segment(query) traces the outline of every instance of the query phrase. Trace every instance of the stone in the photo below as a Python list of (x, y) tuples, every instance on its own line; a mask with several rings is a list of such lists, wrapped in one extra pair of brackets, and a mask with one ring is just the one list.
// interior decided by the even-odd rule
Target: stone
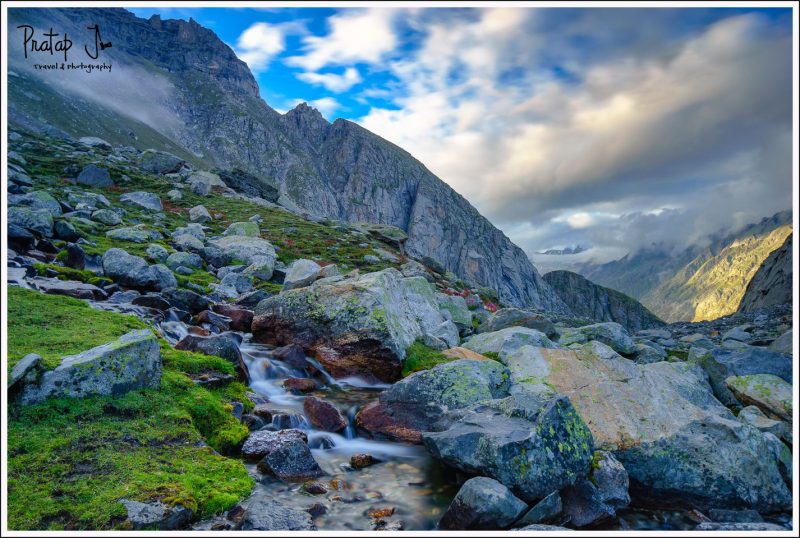
[(189, 211), (189, 215), (191, 222), (196, 223), (204, 223), (213, 219), (207, 209), (202, 205), (192, 207)]
[(86, 255), (84, 251), (79, 245), (72, 243), (68, 243), (65, 249), (67, 256), (63, 263), (67, 267), (80, 270), (84, 270), (86, 263)]
[(173, 235), (172, 240), (172, 244), (177, 250), (184, 251), (191, 251), (198, 252), (202, 251), (205, 246), (201, 240), (192, 235), (186, 234), (179, 234), (177, 235)]
[(500, 363), (493, 361), (456, 360), (438, 365), (431, 369), (413, 373), (384, 391), (376, 401), (363, 407), (356, 416), (356, 427), (376, 437), (421, 444), (423, 432), (431, 430), (436, 422), (449, 410), (465, 408), (477, 402), (509, 396), (508, 370)]
[(307, 378), (297, 378), (291, 377), (284, 380), (283, 384), (284, 388), (295, 394), (306, 393), (316, 390), (317, 386), (313, 379)]
[(162, 211), (163, 207), (160, 198), (153, 193), (141, 191), (124, 193), (119, 199), (121, 203), (131, 204), (150, 211)]
[(489, 360), (487, 357), (469, 349), (462, 347), (456, 347), (443, 350), (442, 353), (445, 357), (452, 359), (484, 360)]
[(379, 462), (370, 454), (359, 453), (357, 454), (353, 454), (350, 459), (350, 465), (355, 469), (362, 469), (373, 465)]
[(322, 268), (316, 263), (310, 260), (304, 259), (298, 259), (291, 263), (287, 269), (283, 285), (283, 291), (305, 287), (314, 282), (317, 278)]
[(136, 306), (142, 306), (162, 311), (166, 311), (170, 309), (170, 304), (158, 294), (146, 294), (134, 297), (130, 302)]
[(667, 354), (651, 346), (639, 343), (635, 344), (637, 349), (634, 360), (638, 364), (648, 364), (663, 361), (667, 359)]
[(253, 323), (253, 334), (256, 341), (273, 345), (298, 344), (308, 351), (335, 377), (359, 376), (390, 382), (399, 378), (406, 349), (416, 341), (426, 335), (446, 339), (449, 347), (457, 343), (457, 331), (452, 323), (444, 319), (439, 310), (432, 285), (421, 277), (405, 278), (394, 268), (378, 271), (327, 284), (321, 284), (282, 292), (259, 303)]
[(161, 245), (154, 243), (148, 245), (146, 252), (149, 259), (158, 263), (165, 263), (168, 258), (170, 253), (166, 248)]
[(33, 353), (26, 355), (15, 364), (9, 375), (8, 383), (9, 397), (13, 400), (25, 384), (34, 382), (44, 370), (44, 366), (40, 355)]
[(422, 264), (414, 260), (409, 260), (399, 268), (404, 277), (414, 277), (421, 276), (430, 282), (434, 282), (434, 278), (430, 273)]
[(167, 198), (172, 202), (176, 202), (181, 201), (183, 196), (181, 191), (177, 189), (173, 189), (167, 192)]
[(303, 406), (304, 413), (312, 426), (323, 431), (334, 432), (339, 432), (345, 429), (348, 425), (347, 421), (338, 409), (331, 403), (314, 396), (307, 396), (304, 401)]
[(94, 211), (91, 216), (92, 220), (99, 222), (107, 226), (114, 226), (118, 225), (122, 223), (122, 217), (117, 213), (111, 210), (107, 209), (99, 209)]
[(60, 239), (71, 242), (78, 241), (82, 236), (81, 232), (70, 222), (66, 220), (59, 220), (54, 222), (54, 228), (55, 236)]
[(102, 168), (92, 164), (90, 164), (84, 168), (76, 178), (77, 183), (93, 188), (104, 188), (114, 185), (109, 172), (106, 168)]
[(30, 281), (32, 286), (36, 289), (46, 294), (61, 295), (88, 300), (105, 300), (107, 296), (106, 292), (96, 286), (86, 283), (74, 281), (64, 281), (54, 278), (47, 278), (37, 277)]
[(559, 341), (561, 345), (567, 346), (572, 343), (583, 343), (594, 340), (599, 341), (607, 345), (622, 355), (632, 355), (636, 353), (637, 349), (635, 343), (623, 326), (618, 323), (612, 322), (604, 322), (575, 328), (563, 329)]
[(154, 277), (154, 283), (152, 287), (153, 289), (158, 291), (176, 287), (178, 283), (176, 278), (170, 269), (164, 265), (160, 264), (155, 264), (150, 266), (150, 270)]
[(532, 524), (518, 529), (516, 530), (523, 531), (534, 532), (543, 531), (547, 532), (560, 531), (571, 531), (573, 530), (565, 527), (543, 524)]
[(125, 227), (113, 229), (106, 232), (106, 236), (112, 239), (137, 243), (146, 243), (158, 238), (158, 233), (139, 226), (134, 226), (132, 227)]
[(198, 254), (185, 252), (174, 252), (166, 257), (165, 263), (170, 269), (174, 270), (181, 266), (201, 269), (203, 266), (203, 260)]
[(443, 294), (437, 294), (437, 301), (440, 309), (444, 314), (446, 311), (446, 317), (454, 323), (460, 334), (464, 334), (472, 330), (472, 314), (468, 308), (463, 297)]
[(558, 346), (543, 333), (535, 329), (513, 326), (494, 332), (476, 334), (465, 341), (461, 346), (481, 354), (494, 353), (501, 357), (515, 352), (521, 347), (526, 345), (530, 346), (554, 348)]
[(748, 330), (752, 327), (749, 325), (741, 325), (733, 328), (723, 333), (722, 338), (723, 341), (728, 340), (735, 340), (741, 342), (747, 342), (751, 340), (752, 336)]
[(260, 237), (260, 232), (259, 227), (256, 223), (250, 222), (234, 222), (229, 225), (223, 233), (224, 236), (235, 236)]
[(325, 475), (322, 470), (314, 459), (306, 442), (299, 439), (295, 439), (282, 443), (269, 452), (258, 464), (259, 471), (266, 473), (270, 472), (282, 481), (289, 482), (303, 482)]
[(270, 280), (273, 276), (274, 272), (275, 260), (268, 256), (261, 256), (252, 258), (251, 259), (251, 263), (242, 270), (243, 274), (250, 275), (256, 278), (266, 281)]
[(251, 433), (245, 441), (242, 447), (242, 455), (245, 460), (250, 461), (257, 461), (263, 458), (282, 445), (297, 440), (307, 443), (307, 436), (302, 430), (294, 429), (286, 429), (275, 432), (267, 430), (262, 430)]
[(162, 291), (162, 296), (174, 307), (188, 312), (192, 314), (196, 314), (209, 308), (209, 302), (205, 297), (193, 291), (186, 289), (170, 288)]
[(247, 531), (251, 530), (266, 531), (284, 530), (291, 531), (303, 531), (316, 530), (312, 517), (307, 511), (299, 510), (281, 504), (270, 498), (264, 497), (255, 497), (247, 506), (242, 522), (241, 529)]
[(32, 191), (20, 196), (9, 197), (9, 205), (23, 205), (35, 209), (42, 209), (48, 211), (54, 217), (58, 217), (62, 215), (62, 209), (60, 204), (52, 195), (45, 191)]
[(269, 297), (273, 295), (263, 290), (256, 290), (251, 292), (244, 294), (235, 301), (236, 305), (251, 309), (255, 308), (260, 302)]
[(369, 254), (363, 256), (363, 261), (368, 264), (378, 264), (382, 261), (381, 260), (380, 258), (374, 255)]
[(17, 250), (24, 251), (32, 247), (35, 241), (35, 237), (27, 230), (15, 224), (8, 223), (7, 228), (8, 240), (10, 245), (14, 246)]
[[(594, 449), (594, 444), (591, 433), (566, 396), (557, 395), (547, 398), (520, 392), (506, 398), (480, 402), (467, 409), (451, 411), (436, 426), (436, 431), (422, 433), (423, 442), (432, 456), (463, 472), (491, 477), (510, 489), (517, 496), (528, 503), (542, 498), (552, 492), (572, 485), (587, 473)], [(478, 362), (472, 364), (489, 364)]]
[(155, 150), (146, 150), (139, 156), (139, 165), (142, 170), (156, 174), (166, 174), (178, 172), (186, 162), (181, 159), (169, 153)]
[(554, 491), (537, 503), (529, 510), (515, 523), (515, 527), (524, 527), (530, 525), (549, 522), (554, 520), (562, 513), (562, 500), (558, 491)]
[(554, 324), (544, 316), (540, 314), (516, 308), (502, 308), (491, 314), (487, 320), (478, 327), (478, 333), (496, 332), (511, 327), (524, 327), (537, 330), (543, 333), (549, 337), (555, 337), (557, 334)]
[(780, 420), (775, 420), (768, 418), (756, 405), (751, 405), (742, 409), (737, 416), (739, 420), (749, 424), (757, 428), (763, 432), (768, 432), (792, 444), (792, 431), (790, 423)]
[(185, 350), (221, 357), (234, 364), (239, 364), (242, 360), (242, 356), (236, 339), (227, 334), (204, 337), (190, 334), (186, 336), (175, 345), (175, 349), (181, 350)]
[(766, 512), (780, 510), (792, 501), (770, 447), (761, 431), (737, 420), (730, 411), (715, 398), (702, 369), (691, 363), (660, 362), (641, 366), (621, 357), (599, 358), (587, 347), (576, 350), (539, 348), (526, 366), (531, 374), (526, 385), (530, 390), (553, 391), (567, 396), (591, 431), (598, 449), (612, 452), (628, 472), (631, 494), (638, 502), (665, 507), (673, 506), (703, 509), (720, 506), (750, 508)]
[(75, 207), (82, 206), (92, 211), (93, 211), (101, 207), (110, 208), (111, 204), (105, 196), (101, 194), (85, 191), (70, 191), (67, 195), (68, 201)]
[(626, 507), (630, 502), (630, 497), (628, 493), (629, 481), (627, 473), (624, 468), (611, 453), (598, 451), (592, 461), (592, 467), (589, 477), (579, 480), (576, 484), (565, 489), (561, 494), (563, 506), (563, 513), (570, 518), (570, 523), (578, 527), (583, 527), (613, 517), (618, 509)]
[(508, 488), (495, 480), (485, 477), (476, 477), (467, 480), (456, 495), (439, 522), (438, 526), (439, 530), (465, 530), (490, 529), (495, 530), (507, 528), (527, 510), (527, 505), (513, 494)]
[(138, 530), (150, 529), (167, 530), (184, 529), (188, 527), (193, 517), (193, 512), (190, 508), (177, 504), (169, 506), (157, 501), (146, 503), (124, 499), (119, 501), (127, 510), (127, 520), (133, 529)]
[(784, 527), (776, 524), (763, 522), (750, 523), (704, 522), (698, 525), (694, 530), (701, 531), (781, 531), (785, 532), (788, 530)]
[(220, 249), (229, 261), (240, 260), (246, 264), (252, 264), (264, 258), (272, 260), (273, 264), (277, 257), (274, 247), (269, 241), (258, 237), (238, 236), (229, 236), (210, 241), (210, 244)]
[(159, 291), (176, 285), (174, 277), (164, 265), (163, 270), (156, 268), (159, 266), (149, 266), (143, 258), (131, 255), (122, 249), (112, 248), (106, 251), (102, 257), (102, 265), (105, 275), (121, 285), (141, 290), (152, 289)]
[(78, 139), (78, 142), (82, 144), (93, 148), (97, 147), (106, 150), (111, 150), (112, 148), (111, 144), (104, 140), (100, 138), (96, 137), (82, 137)]
[(784, 333), (770, 344), (769, 349), (772, 351), (788, 355), (792, 355), (793, 349), (792, 350), (793, 340), (793, 330), (791, 329)]
[(25, 385), (20, 400), (23, 405), (38, 403), (52, 397), (68, 397), (79, 398), (97, 395), (112, 396), (119, 396), (133, 390), (159, 387), (161, 378), (161, 357), (158, 341), (152, 331), (145, 329), (130, 332), (116, 340), (91, 349), (77, 355), (64, 357), (58, 367), (42, 374), (37, 383)]
[(43, 237), (52, 237), (53, 233), (53, 219), (52, 215), (49, 211), (42, 209), (33, 209), (22, 206), (13, 206), (8, 208), (7, 213), (7, 221), (9, 225), (14, 225)]
[(718, 509), (712, 509), (708, 511), (708, 516), (712, 522), (744, 523), (761, 522), (764, 520), (756, 510), (740, 510)]
[(738, 400), (748, 405), (755, 405), (769, 415), (791, 423), (793, 412), (792, 408), (793, 396), (792, 385), (777, 376), (769, 374), (755, 374), (743, 376), (731, 376), (726, 379), (725, 383)]
[(216, 313), (228, 317), (230, 320), (229, 325), (231, 330), (248, 333), (251, 332), (251, 327), (254, 314), (254, 311), (225, 304), (215, 304), (211, 309)]

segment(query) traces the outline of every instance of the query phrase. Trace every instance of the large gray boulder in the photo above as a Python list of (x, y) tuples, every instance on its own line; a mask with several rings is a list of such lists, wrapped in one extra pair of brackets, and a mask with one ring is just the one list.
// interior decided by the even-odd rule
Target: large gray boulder
[(118, 396), (130, 391), (147, 388), (158, 388), (161, 380), (161, 357), (158, 341), (152, 331), (144, 329), (132, 331), (112, 342), (91, 349), (77, 355), (64, 357), (60, 365), (53, 370), (44, 372), (36, 382), (25, 385), (20, 398), (22, 404), (34, 404), (53, 397), (85, 397), (97, 395)]
[(9, 205), (21, 205), (29, 207), (32, 209), (43, 209), (48, 211), (54, 217), (62, 216), (62, 211), (60, 203), (51, 195), (45, 191), (33, 191), (20, 196), (9, 196)]
[(242, 522), (242, 530), (274, 531), (278, 530), (291, 531), (306, 531), (317, 530), (309, 512), (297, 509), (278, 503), (273, 499), (255, 495), (252, 500), (247, 504)]
[(460, 334), (464, 334), (472, 330), (472, 314), (468, 308), (465, 299), (460, 296), (440, 293), (436, 295), (439, 307), (445, 317), (453, 322), (458, 329)]
[(305, 259), (299, 259), (292, 262), (286, 270), (283, 286), (283, 291), (291, 290), (308, 286), (316, 280), (322, 268), (319, 264), (311, 260)]
[(131, 255), (122, 249), (113, 248), (106, 251), (102, 258), (102, 265), (105, 275), (114, 281), (124, 286), (141, 290), (154, 290), (158, 291), (176, 286), (177, 282), (174, 276), (167, 267), (158, 265), (150, 266), (143, 258)]
[(591, 431), (598, 448), (612, 452), (629, 473), (632, 496), (638, 500), (663, 506), (718, 507), (741, 507), (767, 512), (785, 509), (791, 502), (791, 495), (783, 482), (775, 456), (763, 434), (755, 428), (741, 422), (715, 398), (702, 370), (694, 364), (661, 362), (641, 366), (621, 357), (597, 357), (588, 344), (577, 350), (538, 348), (526, 366), (530, 372), (526, 385), (542, 392), (549, 390), (567, 395)]
[[(256, 307), (253, 328), (254, 340), (275, 345), (298, 344), (310, 351), (334, 377), (359, 375), (390, 382), (398, 379), (407, 348), (419, 338), (428, 337), (441, 340), (450, 348), (458, 341), (457, 330), (451, 321), (444, 319), (439, 309), (433, 286), (422, 277), (404, 278), (395, 268), (324, 284), (318, 282), (313, 286), (287, 291), (264, 300)], [(224, 239), (242, 239), (237, 236)]]
[(537, 330), (545, 334), (549, 337), (553, 337), (557, 334), (553, 323), (544, 316), (539, 313), (529, 311), (517, 308), (510, 307), (500, 309), (490, 315), (488, 319), (479, 326), (477, 333), (494, 332), (511, 327), (525, 327)]
[(529, 346), (555, 348), (559, 345), (554, 343), (543, 333), (538, 330), (524, 327), (513, 326), (495, 332), (478, 334), (471, 337), (461, 345), (466, 348), (481, 354), (494, 353), (501, 357), (514, 353), (523, 346)]
[(574, 485), (569, 487), (562, 491), (561, 495), (564, 514), (569, 517), (570, 523), (578, 527), (586, 526), (614, 516), (617, 510), (626, 507), (630, 503), (628, 475), (621, 463), (610, 453), (598, 451), (593, 458), (589, 476), (580, 480)]
[(594, 445), (591, 433), (566, 396), (556, 396), (549, 399), (522, 393), (518, 393), (507, 398), (482, 402), (467, 409), (451, 411), (435, 426), (438, 431), (422, 433), (423, 443), (434, 457), (464, 472), (493, 478), (512, 490), (517, 496), (527, 502), (534, 502), (557, 490), (570, 486), (587, 473), (594, 449)]
[(119, 199), (121, 203), (131, 204), (150, 211), (162, 211), (163, 209), (161, 201), (159, 197), (153, 193), (142, 191), (124, 193)]
[(229, 262), (235, 260), (239, 260), (247, 264), (251, 264), (264, 258), (272, 260), (273, 265), (277, 257), (274, 246), (268, 241), (259, 237), (253, 237), (237, 235), (232, 235), (209, 241), (211, 245), (220, 249)]
[(581, 344), (591, 341), (599, 341), (607, 345), (619, 353), (625, 355), (633, 355), (638, 351), (635, 343), (623, 326), (615, 322), (606, 322), (583, 326), (576, 328), (568, 328), (560, 330), (561, 336), (558, 342), (565, 346), (575, 343)]
[(139, 156), (139, 167), (145, 171), (157, 174), (165, 174), (178, 172), (185, 163), (182, 159), (169, 153), (153, 150), (146, 150)]
[(157, 501), (146, 503), (124, 499), (119, 502), (125, 506), (127, 513), (127, 520), (133, 529), (138, 530), (146, 529), (173, 530), (187, 528), (193, 516), (193, 512), (190, 508), (177, 504), (173, 506), (169, 506)]
[(160, 234), (152, 230), (148, 230), (140, 226), (132, 226), (113, 229), (106, 232), (106, 236), (112, 239), (137, 243), (147, 243), (161, 238)]
[(76, 180), (79, 184), (94, 188), (104, 188), (113, 185), (113, 182), (107, 169), (99, 167), (93, 164), (90, 164), (81, 171)]
[(777, 376), (769, 374), (756, 374), (743, 376), (732, 376), (726, 379), (726, 384), (741, 403), (755, 405), (770, 416), (786, 421), (791, 423), (793, 415), (793, 397), (794, 393), (792, 385)]
[(33, 209), (29, 207), (21, 206), (11, 206), (7, 210), (8, 225), (13, 225), (44, 237), (52, 237), (53, 233), (53, 218), (51, 213), (45, 209)]
[(224, 236), (238, 236), (259, 237), (260, 233), (259, 225), (256, 222), (237, 222), (231, 223), (223, 233)]
[(361, 409), (356, 417), (356, 424), (358, 428), (376, 437), (415, 443), (422, 443), (422, 432), (431, 430), (436, 422), (449, 410), (464, 408), (480, 401), (506, 397), (509, 391), (508, 370), (496, 361), (476, 361), (463, 359), (438, 365), (431, 369), (417, 372), (396, 383), (382, 393), (377, 400)]
[(475, 477), (466, 481), (460, 489), (439, 522), (438, 528), (442, 530), (462, 530), (485, 529), (497, 530), (507, 528), (518, 519), (527, 508), (526, 504), (515, 496), (508, 488), (495, 480), (485, 477)]

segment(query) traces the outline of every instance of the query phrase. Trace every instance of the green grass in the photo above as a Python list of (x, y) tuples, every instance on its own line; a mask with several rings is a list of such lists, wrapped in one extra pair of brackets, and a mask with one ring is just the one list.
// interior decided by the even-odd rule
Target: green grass
[(403, 363), (401, 375), (405, 377), (415, 372), (430, 369), (439, 364), (453, 361), (454, 360), (445, 356), (440, 352), (425, 345), (421, 341), (417, 341), (406, 349), (406, 357)]
[(58, 274), (56, 278), (63, 280), (67, 280), (78, 281), (99, 286), (105, 283), (112, 283), (111, 279), (106, 278), (88, 270), (81, 270), (54, 264), (35, 263), (34, 266), (40, 276), (45, 276), (47, 269), (55, 270)]
[[(234, 374), (234, 367), (222, 358), (175, 350), (161, 341), (163, 372), (160, 390), (132, 391), (119, 398), (52, 399), (33, 406), (10, 405), (8, 412), (8, 522), (11, 529), (99, 529), (124, 528), (125, 509), (118, 501), (124, 498), (145, 501), (157, 499), (167, 504), (179, 503), (194, 509), (198, 517), (207, 517), (231, 507), (251, 491), (253, 483), (241, 461), (214, 454), (213, 450), (226, 454), (242, 443), (248, 433), (246, 428), (230, 415), (230, 402), (236, 400), (251, 405), (245, 397), (246, 386), (235, 381), (220, 389), (207, 390), (193, 383), (188, 375), (211, 371)], [(9, 359), (14, 362), (31, 351), (43, 355), (49, 368), (57, 364), (59, 358), (109, 341), (133, 329), (144, 327), (144, 323), (134, 317), (93, 309), (80, 300), (9, 287)]]

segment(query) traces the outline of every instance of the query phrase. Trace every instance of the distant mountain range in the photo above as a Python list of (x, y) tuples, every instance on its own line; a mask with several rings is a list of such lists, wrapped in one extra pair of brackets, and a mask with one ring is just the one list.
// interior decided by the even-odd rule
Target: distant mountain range
[[(784, 244), (792, 233), (792, 211), (783, 211), (734, 233), (714, 237), (708, 247), (690, 247), (678, 252), (669, 253), (659, 250), (643, 250), (615, 261), (599, 265), (587, 263), (577, 268), (577, 272), (596, 283), (620, 291), (637, 299), (664, 321), (698, 321), (718, 318), (737, 311), (750, 282), (770, 255)], [(788, 253), (791, 260), (791, 248)]]
[(573, 247), (567, 247), (563, 249), (549, 249), (537, 254), (558, 256), (565, 255), (578, 254), (587, 250), (587, 248), (580, 245), (577, 245)]

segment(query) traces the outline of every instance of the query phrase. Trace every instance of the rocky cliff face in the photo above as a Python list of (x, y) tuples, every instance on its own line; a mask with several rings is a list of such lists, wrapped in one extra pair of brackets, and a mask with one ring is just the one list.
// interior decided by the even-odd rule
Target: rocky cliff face
[[(98, 96), (73, 86), (45, 87), (34, 72), (19, 64), (19, 54), (11, 54), (18, 82), (9, 95), (10, 121), (19, 127), (58, 130), (73, 136), (103, 136), (116, 144), (124, 142), (140, 149), (153, 147), (177, 153), (193, 161), (222, 168), (239, 168), (272, 185), (313, 215), (352, 222), (363, 221), (394, 225), (409, 233), (407, 251), (414, 256), (430, 256), (461, 277), (495, 289), (503, 303), (565, 313), (569, 310), (533, 267), (525, 254), (466, 201), (407, 152), (353, 123), (340, 119), (330, 124), (318, 112), (304, 104), (282, 116), (259, 98), (257, 83), (248, 69), (214, 33), (192, 21), (141, 19), (122, 9), (14, 9), (9, 12), (13, 24), (28, 22), (42, 29), (52, 25), (81, 35), (86, 24), (101, 24), (104, 39), (114, 41), (108, 56), (114, 63), (116, 87), (109, 87)], [(135, 98), (127, 97), (122, 89), (138, 85), (153, 89), (142, 106), (134, 106)], [(62, 114), (64, 110), (91, 111), (92, 121), (76, 121), (75, 116)], [(159, 114), (146, 113), (145, 108), (159, 109)], [(102, 73), (94, 78), (103, 85)]]
[(597, 285), (580, 275), (570, 271), (560, 270), (547, 273), (542, 277), (567, 305), (575, 315), (592, 319), (602, 322), (614, 321), (624, 326), (629, 330), (633, 332), (645, 329), (663, 326), (664, 322), (659, 319), (640, 303), (634, 299), (612, 289)]
[(792, 230), (792, 211), (783, 211), (732, 234), (721, 235), (705, 248), (690, 247), (683, 251), (671, 254), (658, 251), (644, 251), (607, 264), (583, 267), (580, 273), (601, 285), (617, 289), (637, 299), (655, 314), (668, 322), (710, 320), (736, 312), (748, 285), (762, 264), (772, 252), (779, 248)]
[(751, 280), (739, 305), (738, 312), (749, 312), (765, 307), (783, 304), (792, 304), (793, 296), (793, 282), (792, 249), (793, 236), (791, 233), (786, 239), (781, 247), (771, 253), (761, 265)]

